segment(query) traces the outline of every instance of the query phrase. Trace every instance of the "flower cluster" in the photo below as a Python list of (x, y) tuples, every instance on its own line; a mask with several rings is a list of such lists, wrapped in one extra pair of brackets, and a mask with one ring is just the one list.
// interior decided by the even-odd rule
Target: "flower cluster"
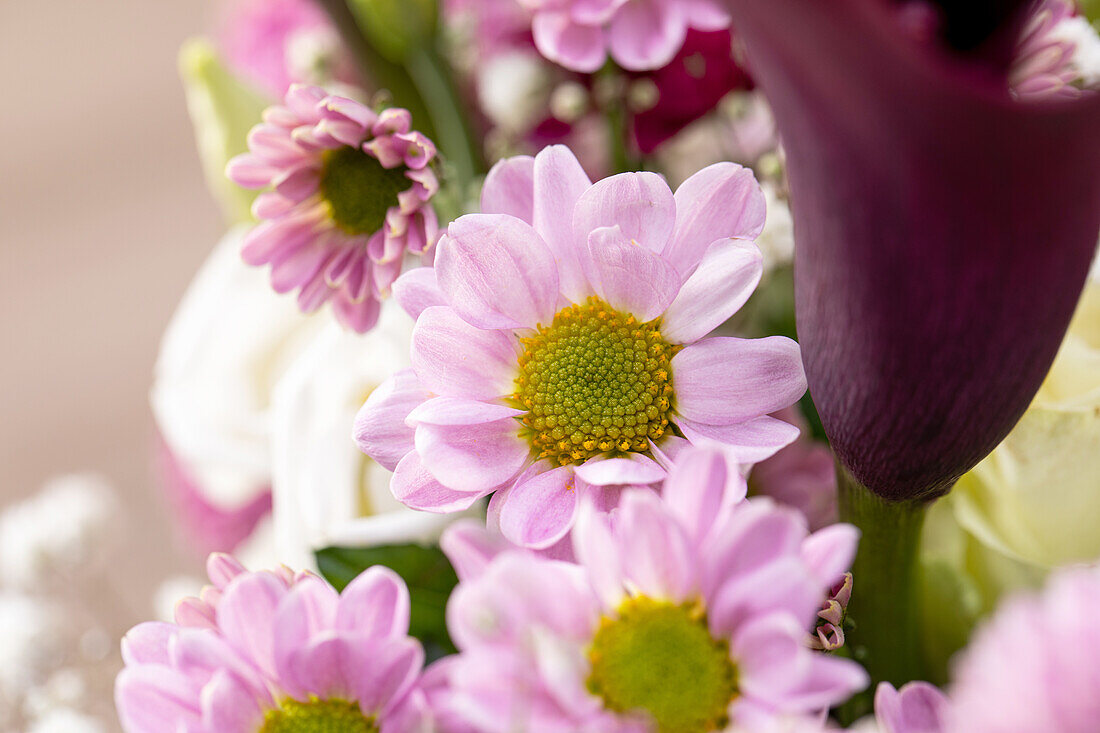
[[(1099, 39), (1082, 8), (1067, 0), (993, 4), (976, 14), (956, 3), (771, 0), (461, 0), (442, 3), (238, 0), (220, 51), (200, 44), (185, 75), (206, 169), (226, 170), (233, 226), (195, 280), (165, 337), (152, 394), (177, 515), (204, 544), (258, 561), (210, 555), (207, 588), (175, 605), (174, 622), (142, 623), (125, 636), (115, 701), (126, 733), (552, 733), (820, 733), (842, 729), (882, 733), (1084, 733), (1099, 730), (1095, 569), (1050, 570), (1050, 566), (1095, 561), (1096, 307), (1093, 283), (1070, 326), (1100, 230)], [(36, 567), (21, 526), (0, 523), (0, 561)], [(32, 658), (27, 605), (13, 604), (19, 660)], [(47, 557), (80, 552), (81, 536), (59, 533)], [(1047, 590), (997, 604), (1012, 586), (1043, 584)], [(268, 109), (250, 85), (283, 99)]]

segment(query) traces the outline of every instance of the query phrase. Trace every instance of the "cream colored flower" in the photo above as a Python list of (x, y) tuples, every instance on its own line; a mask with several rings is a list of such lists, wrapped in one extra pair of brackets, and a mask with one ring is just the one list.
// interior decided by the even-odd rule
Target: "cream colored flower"
[(984, 543), (1010, 557), (1035, 565), (1047, 567), (1069, 563), (1094, 561), (1100, 558), (1100, 359), (1100, 281), (1090, 280), (1052, 369), (1025, 415), (1001, 445), (958, 483), (951, 496), (958, 522)]
[(315, 567), (313, 551), (329, 546), (357, 547), (414, 542), (433, 542), (456, 515), (441, 515), (411, 510), (398, 503), (389, 490), (390, 473), (360, 452), (352, 438), (354, 417), (367, 396), (392, 373), (408, 366), (413, 321), (394, 303), (384, 303), (378, 326), (366, 335), (353, 334), (332, 324), (307, 348), (279, 382), (272, 399), (273, 504), (275, 544), (279, 561), (295, 568)]

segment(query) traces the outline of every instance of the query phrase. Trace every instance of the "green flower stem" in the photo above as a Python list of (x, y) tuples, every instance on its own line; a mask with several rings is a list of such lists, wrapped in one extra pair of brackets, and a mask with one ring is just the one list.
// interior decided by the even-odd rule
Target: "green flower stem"
[(642, 162), (631, 150), (630, 135), (625, 87), (627, 83), (626, 77), (610, 59), (597, 74), (595, 92), (597, 104), (602, 111), (606, 125), (611, 168), (616, 173), (636, 171), (642, 169)]
[(476, 177), (487, 172), (483, 152), (469, 120), (464, 113), (464, 108), (450, 67), (434, 48), (425, 46), (413, 49), (407, 60), (407, 71), (424, 98), (433, 100), (428, 109), (435, 131), (435, 141), (446, 156), (464, 187)]
[(922, 526), (929, 503), (920, 501), (898, 502), (885, 501), (865, 488), (842, 467), (838, 467), (838, 483), (840, 519), (858, 526), (862, 535), (853, 568), (854, 587), (848, 613), (854, 627), (847, 636), (850, 654), (867, 668), (874, 685), (887, 680), (897, 686), (915, 679), (923, 679), (917, 592), (918, 554)]
[(388, 60), (375, 49), (364, 34), (346, 0), (317, 0), (329, 15), (343, 42), (353, 55), (364, 77), (378, 88), (389, 90), (395, 104), (408, 109), (412, 115), (415, 127), (435, 142), (443, 156), (450, 163), (464, 188), (478, 174), (484, 172), (484, 159), (462, 107), (455, 85), (446, 64), (429, 44), (411, 51), (405, 66)]

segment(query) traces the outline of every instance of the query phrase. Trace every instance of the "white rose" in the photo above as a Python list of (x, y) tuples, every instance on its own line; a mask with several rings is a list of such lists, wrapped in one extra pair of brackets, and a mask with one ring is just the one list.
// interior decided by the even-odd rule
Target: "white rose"
[(1051, 371), (1022, 419), (1007, 437), (987, 458), (959, 481), (951, 496), (957, 519), (962, 526), (991, 548), (1029, 564), (1048, 567), (1100, 558), (1100, 430), (1100, 281), (1089, 282)]
[(325, 322), (324, 317), (316, 318), (301, 313), (293, 297), (277, 295), (271, 288), (266, 271), (246, 265), (240, 258), (241, 241), (247, 226), (232, 229), (217, 245), (188, 289), (164, 335), (156, 365), (151, 400), (156, 421), (171, 451), (188, 469), (208, 501), (220, 510), (235, 511), (250, 503), (269, 486), (271, 465), (269, 409), (272, 389), (283, 372)]
[(291, 367), (279, 383), (272, 400), (273, 500), (275, 541), (279, 561), (296, 568), (315, 567), (314, 550), (329, 546), (359, 547), (386, 544), (435, 541), (454, 515), (440, 515), (411, 510), (398, 503), (389, 490), (391, 474), (359, 451), (352, 438), (354, 417), (370, 392), (395, 372), (408, 366), (412, 321), (394, 302), (384, 302), (378, 326), (366, 335), (352, 334), (331, 323)]

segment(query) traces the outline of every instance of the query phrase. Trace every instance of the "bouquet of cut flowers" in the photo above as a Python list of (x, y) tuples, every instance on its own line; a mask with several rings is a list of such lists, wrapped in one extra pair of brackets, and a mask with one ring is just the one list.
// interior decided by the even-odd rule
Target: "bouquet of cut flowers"
[(208, 585), (175, 603), (173, 618), (139, 624), (124, 637), (114, 700), (126, 733), (698, 732), (1091, 733), (1100, 730), (1100, 531), (1100, 277), (1090, 274), (1100, 221), (1100, 5), (1069, 0), (382, 0), (226, 0), (217, 29), (183, 46), (180, 66), (201, 159), (228, 225), (165, 332), (152, 389), (164, 482), (181, 529), (207, 560)]

